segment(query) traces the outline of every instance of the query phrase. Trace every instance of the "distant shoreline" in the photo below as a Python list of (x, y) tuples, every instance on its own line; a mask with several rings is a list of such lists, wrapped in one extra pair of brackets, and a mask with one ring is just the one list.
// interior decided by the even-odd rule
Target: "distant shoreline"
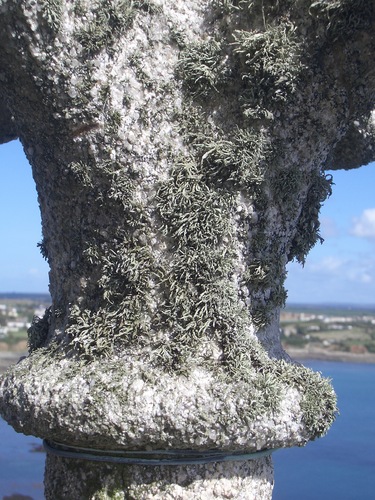
[(0, 351), (0, 374), (2, 374), (11, 366), (15, 364), (19, 361), (21, 357), (26, 356), (27, 356), (27, 352), (2, 351), (1, 353)]
[(325, 361), (348, 362), (352, 363), (375, 364), (375, 353), (369, 353), (357, 354), (348, 352), (340, 351), (329, 351), (324, 349), (314, 348), (309, 349), (305, 349), (285, 348), (286, 352), (289, 354), (292, 359), (299, 360), (304, 360), (308, 359), (315, 360)]
[(375, 310), (375, 303), (365, 303), (333, 302), (312, 302), (308, 303), (302, 302), (301, 303), (295, 302), (291, 302), (286, 304), (282, 310), (295, 309), (293, 308), (307, 310), (320, 308), (331, 309), (342, 309), (353, 310), (364, 309)]
[(44, 292), (37, 293), (39, 292), (33, 293), (11, 292), (0, 292), (0, 300), (23, 300), (42, 301), (51, 302), (51, 297), (49, 293), (48, 292), (42, 293)]

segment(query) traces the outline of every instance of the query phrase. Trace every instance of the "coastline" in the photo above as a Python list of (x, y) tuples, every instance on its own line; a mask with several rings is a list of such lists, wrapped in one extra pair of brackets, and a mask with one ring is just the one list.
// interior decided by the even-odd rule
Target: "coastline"
[(2, 351), (4, 352), (0, 352), (0, 374), (1, 374), (5, 373), (7, 369), (11, 366), (15, 364), (19, 361), (21, 357), (27, 356), (27, 351), (23, 352), (17, 351), (18, 352), (10, 351)]
[(315, 348), (299, 349), (286, 347), (285, 350), (290, 357), (296, 361), (300, 361), (308, 359), (324, 361), (349, 362), (352, 363), (375, 364), (375, 353), (363, 353), (359, 354), (342, 351), (331, 351), (324, 349)]

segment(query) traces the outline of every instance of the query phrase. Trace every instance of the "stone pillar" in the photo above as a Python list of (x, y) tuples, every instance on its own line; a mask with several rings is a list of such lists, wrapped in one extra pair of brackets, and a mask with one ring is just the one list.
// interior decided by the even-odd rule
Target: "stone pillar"
[(214, 463), (203, 465), (173, 466), (146, 466), (130, 465), (126, 466), (102, 464), (47, 456), (45, 484), (45, 494), (47, 499), (63, 499), (80, 500), (88, 498), (166, 500), (187, 499), (191, 500), (220, 498), (242, 500), (255, 500), (272, 497), (273, 476), (270, 458), (238, 462)]
[[(371, 98), (373, 90), (373, 11), (370, 3), (301, 1), (105, 0), (1, 0), (0, 75), (1, 141), (19, 136), (31, 165), (38, 192), (44, 235), (40, 248), (50, 265), (51, 308), (30, 328), (30, 355), (2, 377), (0, 413), (17, 431), (46, 438), (53, 448), (85, 448), (111, 455), (113, 451), (205, 454), (209, 449), (230, 456), (304, 444), (326, 433), (336, 413), (335, 395), (328, 381), (300, 365), (292, 363), (280, 346), (278, 320), (286, 295), (283, 285), (286, 263), (294, 258), (303, 263), (310, 248), (319, 240), (318, 208), (331, 191), (331, 180), (321, 168), (342, 159), (347, 134), (355, 127), (357, 140), (371, 137)], [(50, 499), (115, 498), (271, 498), (273, 480), (270, 458), (175, 465), (116, 464), (49, 455), (46, 470), (46, 497)]]

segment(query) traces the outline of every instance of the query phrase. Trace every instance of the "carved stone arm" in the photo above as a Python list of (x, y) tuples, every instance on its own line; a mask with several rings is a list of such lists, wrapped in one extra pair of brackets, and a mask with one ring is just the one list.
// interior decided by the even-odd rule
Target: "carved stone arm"
[(375, 112), (373, 111), (368, 118), (359, 119), (355, 121), (350, 125), (346, 134), (337, 144), (331, 156), (326, 163), (327, 167), (333, 170), (339, 169), (343, 169), (347, 170), (360, 167), (369, 163), (375, 161)]

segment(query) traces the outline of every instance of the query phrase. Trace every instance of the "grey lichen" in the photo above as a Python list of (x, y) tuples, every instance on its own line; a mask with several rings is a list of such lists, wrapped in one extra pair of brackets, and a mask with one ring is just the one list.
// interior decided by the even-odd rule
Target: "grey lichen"
[(230, 225), (227, 214), (230, 197), (228, 193), (211, 190), (205, 182), (201, 170), (192, 158), (187, 161), (176, 165), (171, 172), (171, 180), (160, 187), (158, 194), (158, 206), (160, 215), (172, 237), (176, 240), (176, 248), (200, 246), (203, 235), (205, 244), (216, 245), (230, 232)]
[(158, 4), (156, 3), (152, 0), (133, 0), (133, 4), (134, 8), (136, 8), (140, 10), (142, 10), (150, 14), (156, 14), (162, 12), (162, 7)]
[[(248, 293), (247, 300), (252, 321), (259, 329), (267, 325), (275, 307), (284, 306), (286, 295), (284, 288), (285, 272), (274, 254), (277, 249), (267, 253), (266, 249), (269, 244), (269, 237), (266, 233), (266, 218), (259, 219), (251, 211), (249, 215), (242, 214), (242, 208), (234, 206), (236, 197), (244, 195), (252, 201), (253, 209), (261, 213), (267, 205), (270, 194), (279, 201), (279, 190), (283, 190), (286, 198), (291, 196), (290, 186), (296, 187), (294, 178), (302, 178), (302, 172), (286, 169), (284, 175), (282, 169), (271, 169), (275, 152), (271, 146), (265, 130), (256, 128), (237, 128), (229, 133), (217, 129), (201, 128), (201, 132), (193, 132), (195, 119), (199, 121), (199, 117), (195, 118), (193, 108), (188, 120), (183, 119), (183, 129), (189, 142), (193, 145), (199, 162), (197, 167), (202, 180), (211, 191), (223, 194), (233, 201), (226, 207), (222, 203), (222, 209), (232, 211), (232, 218), (235, 211), (240, 210), (235, 217), (239, 222), (237, 238), (242, 232), (244, 241), (249, 239), (249, 226), (252, 226), (251, 242), (249, 246), (251, 255), (246, 258), (250, 264), (242, 277), (242, 290), (247, 287)], [(257, 261), (267, 263), (259, 272)], [(289, 204), (283, 204), (281, 199), (282, 210), (290, 210)], [(288, 180), (287, 185), (282, 180)]]
[(337, 403), (337, 399), (329, 379), (322, 377), (322, 375), (300, 365), (292, 365), (283, 361), (278, 361), (275, 368), (275, 373), (279, 380), (295, 387), (302, 393), (301, 408), (303, 411), (303, 419), (304, 423), (308, 429), (312, 440), (322, 436), (326, 433), (334, 421), (338, 413)]
[(28, 334), (28, 348), (30, 353), (44, 346), (48, 336), (50, 323), (51, 313), (51, 308), (47, 308), (42, 318), (34, 316), (32, 323), (27, 332)]
[(60, 29), (61, 25), (62, 9), (62, 4), (61, 0), (43, 0), (42, 5), (42, 14), (45, 19), (50, 27), (56, 32)]
[[(238, 29), (242, 24), (234, 14), (233, 19), (229, 16), (225, 28), (221, 27), (221, 16), (216, 20), (218, 25), (206, 39), (186, 44), (181, 52), (178, 67), (178, 74), (188, 90), (195, 97), (219, 94), (233, 100), (237, 99), (245, 117), (252, 118), (273, 118), (275, 111), (295, 92), (304, 67), (301, 59), (302, 45), (297, 35), (297, 27), (289, 20), (276, 25), (266, 24), (260, 29)], [(240, 2), (237, 6), (230, 2), (221, 3), (223, 12), (242, 11), (244, 2)], [(230, 96), (231, 90), (235, 89), (235, 95)]]
[[(249, 310), (244, 306), (242, 298), (232, 281), (236, 262), (237, 253), (233, 244), (237, 236), (233, 226), (232, 218), (236, 212), (236, 193), (246, 189), (253, 198), (255, 204), (263, 202), (267, 170), (261, 167), (267, 152), (267, 143), (261, 134), (238, 130), (230, 140), (218, 140), (215, 144), (200, 136), (192, 141), (201, 157), (200, 164), (191, 158), (173, 168), (170, 173), (170, 180), (160, 186), (157, 199), (159, 215), (163, 224), (165, 236), (169, 239), (175, 255), (169, 265), (171, 270), (163, 281), (167, 298), (160, 323), (170, 324), (174, 331), (169, 344), (160, 348), (162, 358), (180, 366), (185, 364), (203, 338), (210, 339), (218, 343), (223, 354), (221, 361), (228, 371), (234, 375), (246, 378), (253, 366), (252, 357), (245, 363), (243, 353), (253, 351), (254, 343), (247, 338), (246, 327), (250, 314), (253, 324), (258, 328), (263, 328), (270, 320), (274, 308), (284, 304), (287, 295), (283, 287), (285, 272), (277, 260), (250, 261), (242, 280), (242, 286), (247, 288), (249, 296)], [(253, 252), (261, 255), (265, 248), (258, 237), (257, 245), (253, 244)], [(249, 224), (246, 217), (241, 224)], [(257, 232), (262, 233), (261, 224)]]
[(236, 190), (246, 189), (255, 197), (257, 192), (264, 181), (265, 169), (265, 160), (269, 152), (268, 142), (266, 137), (262, 130), (258, 131), (249, 129), (244, 129), (236, 128), (232, 136), (226, 136), (225, 133), (220, 134), (227, 138), (198, 136), (196, 144), (201, 160), (206, 181), (220, 186), (229, 191), (234, 188)]
[(327, 36), (331, 39), (335, 40), (345, 38), (352, 35), (358, 31), (371, 26), (371, 21), (374, 8), (373, 2), (366, 0), (320, 0), (312, 3), (309, 10), (311, 15), (315, 18), (326, 23)]
[(319, 217), (319, 212), (323, 202), (332, 194), (332, 175), (326, 175), (322, 172), (314, 172), (310, 174), (309, 188), (298, 221), (295, 234), (291, 244), (288, 259), (291, 260), (295, 258), (298, 262), (304, 264), (306, 256), (311, 249), (318, 241), (323, 242), (323, 238), (320, 235), (319, 230), (320, 226)]
[(37, 243), (37, 247), (39, 248), (41, 254), (44, 259), (44, 260), (48, 261), (48, 249), (47, 244), (44, 238), (43, 239), (42, 241)]
[[(135, 196), (137, 175), (125, 164), (108, 159), (97, 162), (71, 162), (65, 171), (66, 181), (72, 186), (80, 185), (80, 194), (87, 192), (96, 219), (105, 222), (102, 231), (83, 223), (75, 242), (71, 241), (71, 245), (80, 245), (84, 242), (80, 257), (75, 259), (74, 270), (82, 276), (92, 276), (90, 281), (84, 280), (86, 298), (69, 304), (69, 314), (64, 326), (65, 336), (60, 340), (65, 348), (83, 356), (87, 361), (117, 352), (125, 344), (129, 346), (150, 341), (150, 297), (151, 281), (157, 279), (158, 267), (155, 261), (150, 244), (150, 223), (141, 203)], [(113, 113), (104, 128), (118, 129), (121, 123), (120, 115)], [(110, 209), (107, 213), (103, 211), (103, 205)], [(108, 237), (112, 243), (108, 245)]]
[[(236, 128), (229, 133), (219, 129), (213, 129), (206, 126), (197, 130), (200, 115), (195, 115), (193, 104), (188, 119), (182, 114), (182, 129), (186, 135), (186, 139), (194, 148), (197, 160), (190, 163), (194, 166), (194, 173), (207, 193), (214, 193), (221, 198), (219, 213), (228, 217), (226, 224), (231, 226), (233, 216), (239, 221), (236, 238), (242, 233), (244, 241), (249, 238), (249, 224), (253, 226), (251, 212), (249, 216), (241, 215), (243, 208), (236, 206), (236, 198), (244, 195), (251, 200), (256, 210), (262, 211), (267, 204), (270, 177), (277, 176), (277, 172), (270, 172), (266, 165), (270, 163), (274, 154), (266, 134), (262, 128)], [(268, 280), (261, 280), (256, 272), (251, 271), (257, 267), (255, 262), (251, 264), (251, 259), (259, 259), (265, 252), (267, 237), (265, 233), (265, 220), (260, 220), (253, 229), (250, 247), (253, 255), (248, 257), (250, 266), (242, 277), (242, 290), (247, 287), (249, 312), (256, 328), (262, 328), (269, 322), (273, 308), (284, 304), (286, 295), (283, 285), (285, 275), (280, 266), (272, 265)], [(243, 330), (246, 319), (242, 326), (234, 326), (230, 318), (236, 315), (240, 317), (245, 314), (235, 304), (245, 299), (232, 290), (230, 293), (232, 297), (227, 319), (223, 319), (222, 328), (229, 331), (233, 328)], [(230, 276), (235, 266), (235, 249), (229, 250), (233, 236), (227, 235), (224, 240), (228, 261), (232, 264), (226, 266), (225, 280), (230, 283)], [(165, 222), (171, 219), (175, 219), (176, 229), (175, 236), (179, 237), (185, 225), (178, 220), (172, 209), (166, 214), (162, 202), (159, 209), (164, 213)], [(194, 220), (191, 209), (202, 202), (198, 201), (183, 209), (185, 220)], [(216, 225), (219, 235), (225, 235), (224, 229), (210, 221), (210, 232)], [(200, 253), (204, 256), (211, 256), (207, 245)], [(185, 249), (187, 242), (182, 237), (178, 245)], [(178, 199), (177, 193), (170, 194), (171, 201)], [(194, 192), (194, 189), (183, 187), (184, 191)], [(199, 233), (202, 237), (206, 233), (200, 228)], [(199, 219), (204, 220), (203, 216), (198, 212)], [(209, 243), (209, 237), (204, 240)], [(216, 324), (216, 331), (220, 329)], [(217, 335), (221, 338), (222, 332)], [(222, 240), (218, 239), (216, 245)], [(200, 259), (204, 262), (204, 257)]]
[(298, 79), (303, 69), (300, 58), (301, 46), (296, 34), (296, 27), (291, 23), (283, 23), (274, 27), (270, 26), (264, 31), (252, 31), (238, 30), (234, 32), (234, 52), (239, 58), (242, 76), (245, 86), (242, 96), (242, 104), (246, 116), (272, 118), (274, 113), (274, 105), (285, 101), (296, 89)]
[(251, 299), (251, 317), (252, 321), (257, 328), (259, 330), (267, 326), (271, 319), (275, 308), (284, 307), (287, 296), (287, 293), (284, 287), (284, 283), (286, 275), (283, 266), (269, 255), (267, 259), (259, 260), (255, 258), (251, 261), (243, 276), (243, 284), (248, 288)]
[[(90, 9), (90, 19), (88, 23), (77, 31), (75, 35), (77, 40), (82, 46), (86, 55), (94, 55), (105, 48), (110, 55), (113, 51), (113, 44), (131, 27), (136, 14), (137, 10), (141, 10), (150, 14), (154, 14), (160, 11), (160, 7), (150, 0), (98, 0), (94, 8)], [(80, 2), (74, 8), (77, 14), (81, 16), (86, 11)]]
[(93, 188), (93, 185), (90, 173), (90, 167), (82, 161), (74, 162), (69, 164), (68, 169), (69, 174), (73, 176), (73, 178), (85, 187), (89, 188)]
[(68, 337), (69, 343), (68, 350), (74, 354), (79, 355), (81, 359), (90, 362), (97, 358), (107, 357), (113, 354), (121, 344), (129, 344), (138, 333), (136, 326), (138, 322), (139, 325), (142, 311), (142, 305), (136, 299), (122, 302), (122, 308), (113, 308), (113, 311), (109, 311), (103, 307), (96, 311), (92, 311), (75, 305), (71, 308), (65, 333)]
[(218, 92), (218, 88), (225, 83), (227, 76), (228, 69), (226, 65), (226, 56), (222, 49), (221, 43), (214, 39), (210, 38), (207, 40), (190, 43), (185, 46), (181, 53), (177, 69), (179, 76), (183, 79), (184, 83), (194, 95), (207, 96), (210, 92), (214, 91)]
[(77, 41), (81, 44), (88, 55), (92, 55), (105, 48), (110, 50), (114, 42), (123, 34), (125, 30), (129, 28), (132, 22), (134, 14), (133, 2), (130, 0), (100, 0), (97, 6), (92, 10), (93, 18), (88, 24), (79, 30), (76, 34)]
[[(271, 145), (265, 128), (255, 124), (254, 119), (270, 119), (281, 112), (280, 104), (285, 104), (297, 90), (304, 65), (301, 60), (302, 47), (297, 30), (291, 21), (284, 21), (276, 26), (264, 24), (263, 30), (232, 30), (234, 41), (227, 46), (224, 59), (222, 46), (213, 42), (214, 38), (193, 44), (193, 49), (205, 45), (197, 58), (189, 46), (183, 49), (179, 64), (179, 74), (185, 84), (187, 112), (181, 116), (181, 128), (188, 142), (193, 148), (202, 178), (209, 188), (240, 195), (246, 193), (258, 213), (263, 213), (272, 199), (284, 217), (297, 219), (295, 235), (288, 258), (304, 261), (305, 255), (320, 238), (318, 216), (321, 205), (330, 192), (330, 181), (320, 174), (309, 173), (308, 192), (301, 212), (299, 202), (294, 195), (301, 188), (307, 177), (298, 166), (279, 166), (277, 156), (279, 146), (277, 140)], [(249, 258), (250, 267), (244, 276), (244, 284), (249, 289), (250, 313), (253, 322), (259, 329), (266, 326), (275, 307), (283, 306), (287, 295), (283, 286), (285, 278), (284, 266), (271, 265), (270, 279), (262, 282), (257, 274), (251, 272), (252, 260), (264, 259), (276, 263), (275, 256), (281, 250), (270, 242), (266, 217), (258, 220), (252, 232)], [(241, 96), (236, 104), (235, 96), (225, 95), (232, 104), (243, 112), (244, 124), (230, 132), (207, 126), (205, 115), (210, 117), (210, 107), (214, 101), (199, 101), (198, 97), (212, 92), (224, 95), (225, 87), (218, 84), (223, 74), (227, 78), (241, 82)], [(223, 2), (222, 8), (235, 14), (238, 9), (258, 9), (260, 2), (240, 2), (236, 5)], [(245, 218), (240, 222), (244, 228), (249, 226), (249, 219)], [(265, 8), (272, 9), (268, 3)]]
[(84, 252), (84, 260), (81, 264), (82, 269), (90, 270), (95, 269), (98, 279), (88, 294), (95, 296), (94, 307), (90, 306), (89, 301), (71, 306), (67, 324), (65, 329), (67, 349), (78, 353), (88, 361), (100, 357), (112, 355), (124, 346), (140, 345), (150, 341), (150, 311), (149, 306), (152, 301), (150, 295), (151, 281), (157, 274), (157, 266), (148, 246), (136, 239), (129, 239), (123, 234), (125, 241), (114, 248), (108, 249), (106, 245), (100, 246), (92, 244), (88, 244)]
[(229, 193), (210, 189), (205, 182), (204, 177), (197, 163), (192, 158), (172, 168), (170, 180), (160, 186), (157, 196), (158, 213), (163, 225), (163, 231), (170, 241), (175, 255), (163, 281), (164, 288), (167, 299), (160, 321), (172, 324), (174, 331), (171, 342), (171, 348), (177, 355), (169, 355), (176, 363), (176, 356), (181, 359), (181, 353), (192, 355), (194, 346), (204, 335), (213, 336), (220, 327), (216, 324), (218, 311), (224, 314), (225, 302), (232, 301), (233, 292), (229, 277), (233, 270), (233, 251), (231, 245), (233, 234), (229, 216), (232, 198)]
[[(305, 367), (280, 360), (271, 362), (254, 343), (249, 343), (247, 353), (234, 352), (234, 355), (240, 368), (231, 374), (237, 382), (238, 392), (242, 392), (241, 388), (242, 384), (248, 385), (251, 379), (251, 389), (246, 388), (253, 399), (252, 405), (248, 406), (243, 414), (245, 419), (256, 420), (259, 416), (274, 415), (280, 412), (285, 392), (285, 387), (294, 388), (302, 395), (300, 403), (303, 414), (302, 418), (311, 440), (323, 436), (328, 430), (338, 414), (337, 399), (329, 379), (322, 377), (320, 373), (316, 373)], [(257, 367), (257, 373), (254, 377), (253, 367)], [(248, 373), (243, 369), (248, 365)]]
[(227, 15), (231, 13), (236, 10), (240, 9), (239, 3), (240, 5), (240, 0), (212, 0), (212, 5), (213, 9), (218, 11), (219, 13), (223, 15)]
[(121, 125), (121, 115), (119, 111), (115, 111), (110, 114), (110, 115), (107, 120), (105, 127), (105, 131), (107, 134), (111, 134), (116, 135)]
[(144, 87), (151, 90), (155, 88), (156, 83), (150, 75), (144, 70), (143, 63), (142, 54), (140, 51), (136, 51), (131, 57), (129, 61), (130, 66), (133, 68), (138, 80), (142, 83)]

